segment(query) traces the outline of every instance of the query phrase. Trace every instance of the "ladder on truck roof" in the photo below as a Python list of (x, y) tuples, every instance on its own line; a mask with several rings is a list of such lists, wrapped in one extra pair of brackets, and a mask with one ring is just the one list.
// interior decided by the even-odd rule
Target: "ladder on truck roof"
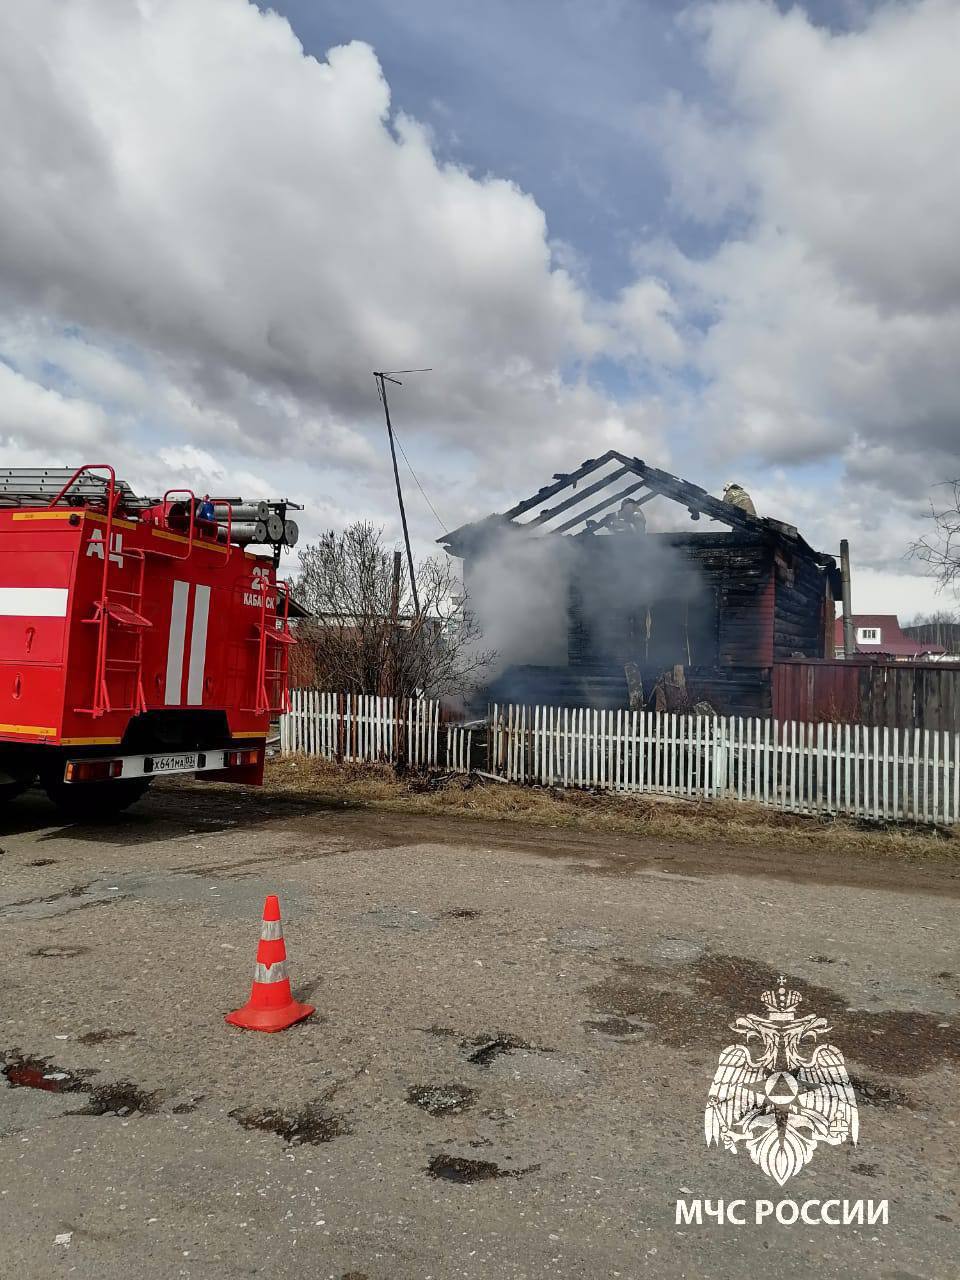
[(62, 499), (68, 503), (107, 502), (111, 492), (125, 505), (137, 500), (133, 490), (126, 482), (91, 473), (85, 468), (0, 468), (0, 506), (53, 505), (54, 501)]

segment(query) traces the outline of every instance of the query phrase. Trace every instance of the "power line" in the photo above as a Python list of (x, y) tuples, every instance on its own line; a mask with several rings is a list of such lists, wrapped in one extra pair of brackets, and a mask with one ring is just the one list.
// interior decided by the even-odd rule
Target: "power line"
[[(373, 375), (377, 384), (379, 397), (383, 407), (390, 449), (408, 566), (415, 616), (420, 617), (420, 606), (413, 557), (395, 450), (395, 437), (390, 416), (386, 390), (386, 381), (399, 386), (403, 385), (397, 374), (429, 372), (430, 368), (394, 371), (374, 371)], [(422, 488), (404, 453), (405, 461), (423, 494)]]
[(393, 433), (397, 445), (408, 469), (424, 499), (444, 533), (448, 532), (447, 528), (427, 495), (406, 454), (395, 427)]

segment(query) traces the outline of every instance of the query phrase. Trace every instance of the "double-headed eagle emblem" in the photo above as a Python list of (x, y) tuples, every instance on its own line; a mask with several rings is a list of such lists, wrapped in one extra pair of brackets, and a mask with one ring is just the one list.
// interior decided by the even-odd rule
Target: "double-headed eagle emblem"
[(858, 1106), (841, 1051), (830, 1043), (813, 1043), (830, 1029), (825, 1019), (814, 1015), (796, 1016), (801, 994), (786, 988), (785, 978), (780, 976), (776, 990), (764, 992), (761, 998), (767, 1014), (739, 1016), (730, 1026), (746, 1040), (723, 1048), (704, 1114), (706, 1145), (721, 1144), (734, 1154), (743, 1143), (755, 1163), (781, 1186), (810, 1161), (819, 1142), (837, 1146), (849, 1138), (855, 1145), (858, 1135)]

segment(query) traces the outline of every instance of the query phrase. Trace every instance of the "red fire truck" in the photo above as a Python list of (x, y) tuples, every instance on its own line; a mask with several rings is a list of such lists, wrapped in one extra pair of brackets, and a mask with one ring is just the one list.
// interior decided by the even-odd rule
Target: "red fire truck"
[[(280, 546), (296, 540), (296, 525), (285, 518), (289, 504), (203, 498), (182, 489), (154, 499), (137, 497), (108, 465), (88, 464), (76, 470), (0, 471), (0, 796), (11, 797), (38, 781), (57, 804), (77, 817), (113, 813), (141, 797), (157, 774), (191, 773), (205, 779), (257, 784), (262, 781), (266, 738), (271, 717), (286, 707), (289, 634), (289, 593), (275, 575)], [(273, 553), (265, 557), (251, 547), (259, 542)]]

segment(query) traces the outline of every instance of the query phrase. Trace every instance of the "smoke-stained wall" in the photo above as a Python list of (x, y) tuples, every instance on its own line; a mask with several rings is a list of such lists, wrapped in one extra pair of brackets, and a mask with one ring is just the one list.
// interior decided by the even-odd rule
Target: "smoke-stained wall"
[(482, 648), (495, 650), (496, 657), (491, 676), (512, 665), (565, 666), (567, 659), (568, 601), (573, 559), (572, 539), (557, 537), (535, 537), (511, 526), (490, 532), (479, 549), (464, 561), (464, 584), (471, 612), (482, 630)]
[(714, 593), (696, 561), (674, 546), (667, 536), (638, 533), (615, 536), (587, 536), (575, 539), (575, 570), (571, 577), (568, 657), (572, 665), (596, 664), (622, 667), (628, 663), (661, 669), (678, 663), (708, 665), (716, 661), (717, 612)]

